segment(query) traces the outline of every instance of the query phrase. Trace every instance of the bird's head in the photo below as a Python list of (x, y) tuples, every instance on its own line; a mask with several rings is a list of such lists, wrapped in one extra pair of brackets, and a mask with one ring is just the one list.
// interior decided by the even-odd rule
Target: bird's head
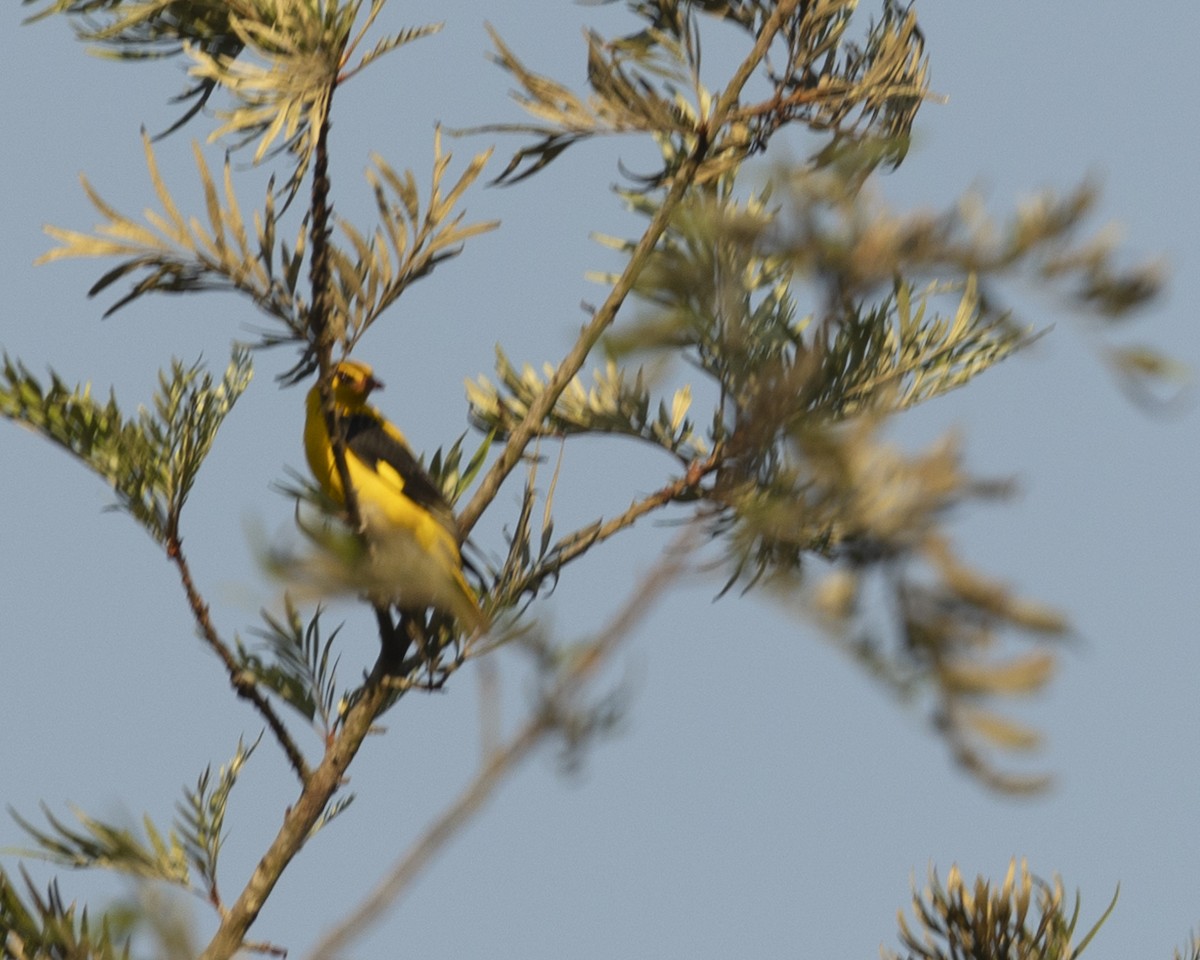
[(335, 365), (331, 384), (336, 402), (351, 406), (363, 403), (373, 390), (382, 388), (383, 384), (373, 376), (373, 369), (367, 364), (351, 360), (344, 360)]

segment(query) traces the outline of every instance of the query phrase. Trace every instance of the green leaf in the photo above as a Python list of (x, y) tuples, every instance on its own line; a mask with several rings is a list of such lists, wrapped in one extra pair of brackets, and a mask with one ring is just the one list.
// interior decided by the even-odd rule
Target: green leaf
[(342, 627), (337, 627), (323, 640), (319, 623), (323, 611), (319, 606), (305, 625), (290, 596), (285, 596), (284, 617), (276, 617), (264, 610), (262, 616), (266, 626), (253, 631), (264, 643), (268, 659), (250, 651), (239, 641), (236, 648), (240, 667), (251, 675), (309, 721), (317, 723), (323, 736), (331, 736), (340, 717), (336, 672), (339, 659), (332, 657), (332, 645)]
[(214, 783), (210, 767), (199, 777), (195, 789), (185, 790), (184, 800), (177, 805), (176, 832), (172, 832), (173, 847), (177, 845), (204, 882), (204, 893), (215, 902), (218, 885), (219, 856), (225, 839), (225, 821), (230, 795), (245, 764), (261, 740), (261, 736), (246, 748), (240, 738), (233, 758), (219, 769)]
[(440, 130), (435, 132), (433, 174), (427, 206), (423, 211), (413, 173), (398, 174), (380, 155), (373, 155), (366, 177), (374, 196), (378, 224), (372, 233), (364, 233), (347, 221), (339, 221), (339, 227), (349, 244), (349, 250), (331, 243), (330, 255), (333, 277), (334, 312), (344, 324), (344, 348), (348, 353), (373, 323), (416, 281), (430, 274), (439, 263), (458, 255), (465, 241), (497, 227), (498, 221), (464, 223), (465, 213), (454, 210), (487, 163), (491, 150), (475, 155), (461, 175), (452, 183), (445, 182), (452, 155), (442, 152)]

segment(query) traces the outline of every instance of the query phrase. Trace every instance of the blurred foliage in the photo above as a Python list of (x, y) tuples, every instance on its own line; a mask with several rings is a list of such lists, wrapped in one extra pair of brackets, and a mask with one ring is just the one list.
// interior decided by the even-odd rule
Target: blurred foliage
[(1080, 909), (1078, 894), (1071, 912), (1067, 914), (1061, 880), (1049, 883), (1032, 876), (1023, 860), (1018, 877), (1014, 859), (999, 890), (981, 876), (969, 887), (955, 866), (951, 868), (944, 887), (933, 872), (923, 895), (913, 897), (913, 912), (920, 929), (914, 933), (900, 913), (900, 938), (906, 951), (903, 955), (883, 950), (885, 960), (964, 960), (1074, 960), (1081, 955), (1117, 904), (1117, 893), (1099, 920), (1082, 937), (1077, 945), (1072, 945)]
[[(834, 638), (898, 694), (928, 698), (932, 720), (963, 767), (996, 789), (1024, 793), (1046, 785), (1045, 776), (1008, 773), (988, 756), (993, 751), (1025, 753), (1040, 744), (1039, 734), (987, 705), (1037, 692), (1052, 676), (1052, 649), (1006, 650), (1004, 634), (1016, 631), (1036, 643), (1066, 632), (1061, 615), (1018, 597), (957, 557), (940, 527), (950, 511), (973, 499), (1003, 495), (1007, 485), (971, 479), (962, 465), (958, 442), (948, 440), (926, 454), (908, 457), (879, 440), (889, 416), (958, 388), (1036, 338), (1036, 331), (1015, 321), (1000, 292), (1001, 281), (1014, 276), (1065, 287), (1079, 308), (1099, 309), (1108, 324), (1143, 304), (1160, 286), (1155, 267), (1120, 268), (1105, 240), (1073, 240), (1095, 197), (1088, 185), (1064, 198), (1040, 197), (1003, 228), (985, 219), (972, 196), (945, 214), (895, 215), (867, 190), (865, 179), (889, 149), (865, 144), (738, 199), (733, 178), (724, 176), (681, 203), (633, 287), (644, 309), (607, 337), (610, 360), (589, 391), (573, 379), (535, 430), (540, 437), (611, 433), (649, 441), (673, 454), (686, 474), (630, 509), (630, 522), (658, 505), (684, 502), (723, 546), (729, 587), (768, 584), (773, 594), (818, 617)], [(472, 419), (504, 436), (522, 421), (550, 379), (497, 353), (497, 383), (482, 378), (468, 385)], [(553, 548), (520, 546), (522, 575), (505, 568), (506, 589), (534, 590), (601, 537), (606, 522), (597, 519)], [(657, 368), (681, 359), (697, 376), (650, 416), (650, 392), (637, 357)], [(622, 193), (631, 209), (650, 218), (660, 202), (640, 191)], [(882, 629), (870, 622), (882, 601), (894, 622)], [(632, 257), (638, 241), (601, 238)], [(828, 571), (824, 584), (813, 586), (812, 572)], [(696, 397), (710, 398), (710, 409), (696, 409)], [(710, 425), (702, 437), (693, 423)]]
[(26, 891), (25, 900), (9, 875), (0, 869), (0, 955), (7, 960), (128, 960), (130, 953), (128, 944), (115, 943), (108, 918), (102, 918), (98, 926), (89, 920), (88, 911), (63, 901), (57, 882), (52, 882), (45, 894), (39, 891), (23, 867), (20, 872)]

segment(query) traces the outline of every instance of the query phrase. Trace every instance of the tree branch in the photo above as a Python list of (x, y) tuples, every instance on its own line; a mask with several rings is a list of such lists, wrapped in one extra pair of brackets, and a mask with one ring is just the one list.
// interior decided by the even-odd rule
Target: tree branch
[[(331, 386), (333, 359), (334, 331), (330, 322), (330, 279), (331, 275), (329, 241), (330, 194), (331, 186), (328, 170), (328, 138), (330, 127), (329, 114), (337, 80), (336, 76), (331, 83), (326, 102), (326, 109), (316, 141), (310, 204), (312, 210), (310, 281), (312, 304), (309, 320), (309, 329), (319, 371), (317, 386), (321, 400), (321, 410), (332, 450), (335, 467), (343, 492), (344, 507), (351, 527), (362, 534), (364, 524), (357, 494), (349, 472), (344, 439), (339, 424), (339, 414), (333, 401)], [(387, 607), (374, 606), (381, 645), (390, 649), (395, 630)]]
[(352, 527), (361, 532), (362, 522), (357, 496), (349, 474), (344, 443), (339, 426), (338, 413), (332, 399), (331, 384), (333, 361), (334, 331), (330, 321), (330, 252), (329, 248), (330, 182), (328, 171), (328, 136), (330, 127), (329, 114), (333, 93), (332, 85), (326, 103), (326, 110), (316, 142), (310, 205), (313, 220), (310, 231), (311, 257), (309, 277), (312, 304), (308, 324), (319, 372), (317, 385), (327, 432), (333, 453), (335, 468), (342, 486), (344, 505)]
[(767, 20), (751, 52), (739, 67), (707, 118), (701, 122), (696, 144), (674, 175), (670, 189), (603, 304), (584, 328), (576, 344), (559, 365), (543, 391), (530, 405), (523, 419), (512, 432), (502, 453), (489, 470), (468, 505), (459, 516), (459, 539), (465, 539), (538, 432), (540, 425), (583, 365), (605, 331), (610, 327), (673, 215), (703, 164), (714, 136), (729, 118), (744, 86), (763, 58), (784, 22), (795, 10), (801, 0), (783, 0)]
[[(395, 629), (386, 608), (375, 607), (380, 632), (381, 652), (357, 699), (343, 718), (340, 734), (328, 744), (320, 766), (302, 779), (303, 788), (295, 803), (287, 810), (282, 826), (236, 901), (223, 916), (220, 927), (201, 956), (201, 960), (227, 960), (244, 947), (245, 936), (286, 867), (307, 842), (313, 828), (327, 808), (376, 718), (385, 710), (395, 696), (388, 681), (394, 667), (395, 653), (392, 642)], [(337, 471), (343, 487), (344, 505), (352, 525), (359, 530), (362, 525), (357, 496), (348, 471), (344, 444), (337, 426), (337, 416), (330, 387), (334, 333), (330, 323), (330, 310), (328, 135), (329, 129), (328, 110), (336, 80), (330, 88), (318, 137), (313, 173), (310, 283), (312, 290), (312, 308), (309, 319), (309, 331), (319, 370), (318, 387)]]
[(720, 455), (715, 452), (704, 460), (691, 463), (685, 475), (674, 480), (640, 500), (636, 500), (621, 514), (605, 522), (598, 522), (588, 527), (583, 527), (557, 541), (558, 553), (551, 550), (550, 560), (537, 566), (524, 579), (517, 593), (533, 590), (547, 577), (557, 573), (563, 567), (593, 547), (632, 525), (644, 516), (684, 497), (696, 490), (702, 478), (717, 469), (722, 461)]
[(350, 945), (398, 899), (435, 854), (477, 814), (499, 786), (548, 734), (556, 730), (556, 705), (575, 697), (648, 612), (654, 599), (682, 572), (690, 552), (686, 547), (694, 532), (689, 529), (679, 536), (665, 554), (666, 558), (639, 586), (630, 599), (594, 641), (570, 663), (543, 701), (542, 705), (502, 747), (492, 753), (457, 799), (433, 822), (385, 876), (361, 905), (320, 940), (310, 953), (307, 960), (326, 960), (342, 955)]
[(289, 761), (302, 785), (306, 784), (311, 774), (306, 760), (279, 717), (252, 677), (240, 667), (229, 648), (220, 638), (212, 622), (207, 604), (196, 588), (178, 536), (172, 532), (167, 543), (167, 554), (176, 566), (191, 609), (202, 637), (219, 658), (228, 672), (231, 684), (239, 697), (250, 701), (263, 717)]
[(392, 695), (384, 657), (382, 653), (354, 703), (344, 717), (340, 735), (328, 745), (321, 763), (308, 778), (298, 799), (286, 812), (283, 825), (258, 864), (242, 892), (224, 916), (218, 930), (202, 954), (199, 960), (227, 960), (243, 948), (245, 936), (286, 867), (307, 842), (313, 828), (342, 784), (345, 772), (357, 753), (374, 722), (391, 701)]

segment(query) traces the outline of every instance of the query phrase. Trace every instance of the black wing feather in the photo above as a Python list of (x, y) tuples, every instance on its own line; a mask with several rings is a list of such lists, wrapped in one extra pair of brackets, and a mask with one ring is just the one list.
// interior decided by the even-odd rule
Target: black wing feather
[(453, 516), (451, 508), (443, 495), (406, 445), (386, 431), (378, 419), (368, 414), (361, 413), (339, 417), (346, 448), (362, 461), (374, 468), (381, 462), (395, 470), (404, 481), (404, 495), (419, 506), (428, 510), (444, 520)]

